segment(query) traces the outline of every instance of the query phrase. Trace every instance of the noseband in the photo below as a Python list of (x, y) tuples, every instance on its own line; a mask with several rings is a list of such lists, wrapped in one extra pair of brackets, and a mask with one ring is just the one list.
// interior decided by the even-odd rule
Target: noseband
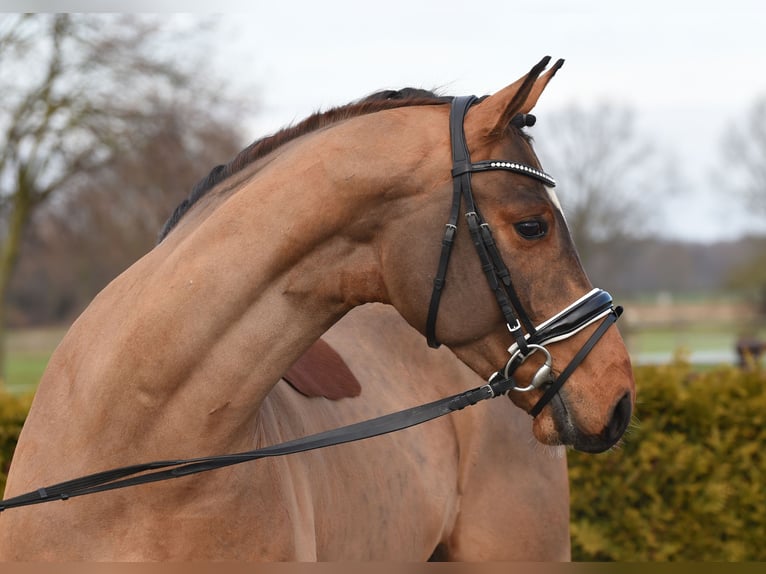
[[(475, 202), (471, 185), (471, 173), (499, 170), (509, 171), (532, 178), (550, 187), (555, 187), (555, 180), (543, 171), (523, 163), (500, 160), (487, 160), (471, 163), (463, 126), (467, 110), (478, 99), (473, 95), (453, 99), (450, 114), (450, 130), (452, 149), (453, 196), (450, 217), (446, 226), (439, 263), (434, 281), (426, 328), (426, 333), (429, 346), (438, 347), (435, 330), (441, 295), (446, 282), (446, 273), (456, 233), (461, 203), (465, 203), (465, 216), (471, 237), (490, 287), (494, 294), (514, 342), (509, 348), (510, 357), (505, 366), (490, 377), (486, 386), (493, 395), (511, 390), (524, 392), (547, 386), (543, 395), (530, 412), (533, 417), (540, 413), (611, 325), (619, 318), (623, 308), (613, 306), (612, 297), (604, 290), (596, 288), (535, 328), (514, 289), (509, 270), (496, 245), (489, 225), (482, 216)], [(569, 338), (602, 318), (602, 323), (557, 378), (553, 375), (551, 355), (545, 345)], [(527, 386), (519, 385), (513, 378), (514, 371), (532, 355), (540, 352), (546, 359)], [(522, 117), (523, 124), (531, 120), (531, 116)]]

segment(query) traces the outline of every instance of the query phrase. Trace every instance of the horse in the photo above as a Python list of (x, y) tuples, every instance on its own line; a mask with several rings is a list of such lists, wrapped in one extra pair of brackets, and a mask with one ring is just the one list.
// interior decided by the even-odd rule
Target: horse
[[(484, 99), (409, 96), (366, 99), (320, 113), (250, 146), (203, 181), (172, 216), (158, 245), (109, 284), (77, 319), (53, 355), (40, 383), (8, 473), (6, 496), (108, 468), (140, 461), (246, 450), (377, 414), (443, 390), (440, 351), (408, 354), (412, 345), (374, 344), (379, 328), (358, 331), (339, 320), (367, 302), (388, 304), (433, 347), (442, 344), (486, 384), (478, 391), (486, 396), (507, 395), (518, 408), (533, 415), (531, 433), (541, 444), (598, 452), (611, 448), (625, 432), (636, 397), (628, 353), (614, 323), (619, 314), (606, 292), (592, 288), (576, 253), (550, 177), (542, 171), (524, 127), (532, 124), (531, 110), (562, 63), (545, 58), (517, 81)], [(516, 437), (469, 432), (459, 441), (455, 429), (476, 424), (488, 410), (477, 406), (414, 429), (319, 451), (224, 468), (203, 475), (24, 508), (0, 507), (0, 557), (7, 559), (181, 560), (190, 559), (277, 560), (398, 559), (491, 559), (508, 542), (489, 520), (510, 479), (503, 444)], [(333, 401), (304, 397), (279, 381), (325, 332), (365, 391), (357, 397)], [(531, 483), (521, 501), (533, 507), (546, 489)], [(429, 372), (407, 381), (408, 358), (422, 362)], [(464, 204), (466, 224), (457, 220)]]
[[(371, 529), (337, 537), (342, 524), (352, 524), (360, 511), (378, 537), (394, 537), (383, 546), (397, 549), (409, 560), (433, 559), (459, 561), (565, 561), (570, 559), (568, 474), (564, 447), (543, 447), (534, 439), (528, 414), (493, 400), (475, 409), (466, 409), (457, 416), (325, 452), (310, 452), (314, 460), (306, 459), (304, 473), (327, 466), (326, 476), (334, 477), (336, 493), (326, 492), (326, 511), (332, 512), (335, 526), (328, 529), (322, 548), (347, 544), (320, 558), (343, 556), (355, 560), (391, 558), (391, 550), (379, 554), (371, 545)], [(327, 370), (307, 366), (301, 371), (311, 377), (310, 388), (301, 385), (301, 395), (289, 386), (298, 383), (301, 373), (295, 368), (311, 356), (311, 348), (283, 377), (290, 385), (277, 384), (264, 401), (265, 409), (281, 419), (288, 413), (296, 413), (271, 442), (284, 441), (411, 406), (426, 403), (480, 384), (479, 377), (444, 347), (428, 350), (420, 334), (406, 323), (391, 307), (375, 303), (355, 308), (320, 338), (338, 352), (354, 377), (345, 380), (333, 362), (309, 359)], [(429, 381), (403, 390), (398, 382)], [(371, 484), (379, 495), (367, 502)], [(380, 523), (388, 526), (379, 532), (374, 526)]]

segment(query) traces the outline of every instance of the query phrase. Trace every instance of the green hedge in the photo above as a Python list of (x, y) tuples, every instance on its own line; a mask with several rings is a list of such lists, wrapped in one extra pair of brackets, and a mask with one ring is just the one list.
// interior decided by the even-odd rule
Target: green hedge
[[(766, 371), (744, 372), (732, 367), (697, 374), (689, 365), (681, 361), (671, 365), (636, 369), (638, 400), (635, 422), (620, 447), (598, 456), (574, 452), (569, 454), (572, 509), (571, 519), (573, 559), (590, 561), (613, 560), (626, 561), (669, 560), (766, 561), (766, 465), (762, 448), (766, 447)], [(0, 393), (0, 493), (4, 485), (7, 466), (30, 400)]]
[(687, 363), (680, 361), (672, 365), (640, 368), (636, 371), (638, 398), (635, 423), (619, 448), (601, 455), (569, 454), (572, 507), (572, 543), (574, 560), (662, 561), (667, 560), (766, 561), (766, 461), (763, 450), (766, 445), (766, 373), (759, 370), (744, 372), (732, 367), (696, 374)]
[(12, 454), (16, 446), (17, 440), (31, 403), (31, 396), (16, 396), (0, 390), (0, 494), (4, 492), (7, 474)]

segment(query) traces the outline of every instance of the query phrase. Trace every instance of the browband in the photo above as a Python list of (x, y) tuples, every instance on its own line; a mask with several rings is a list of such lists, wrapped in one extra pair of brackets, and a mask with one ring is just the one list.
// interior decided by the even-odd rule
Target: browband
[(510, 171), (519, 174), (528, 176), (541, 182), (548, 187), (556, 187), (556, 180), (551, 176), (543, 171), (528, 165), (516, 162), (493, 160), (483, 160), (474, 163), (466, 162), (461, 163), (454, 166), (451, 172), (453, 177), (457, 177), (463, 174), (497, 170), (501, 170)]

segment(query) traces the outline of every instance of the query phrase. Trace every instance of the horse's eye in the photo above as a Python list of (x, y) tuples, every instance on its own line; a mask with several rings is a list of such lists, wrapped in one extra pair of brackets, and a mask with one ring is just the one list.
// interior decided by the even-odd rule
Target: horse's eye
[(528, 220), (515, 224), (515, 227), (518, 234), (525, 239), (538, 239), (544, 236), (547, 231), (547, 225), (544, 221), (538, 220)]

